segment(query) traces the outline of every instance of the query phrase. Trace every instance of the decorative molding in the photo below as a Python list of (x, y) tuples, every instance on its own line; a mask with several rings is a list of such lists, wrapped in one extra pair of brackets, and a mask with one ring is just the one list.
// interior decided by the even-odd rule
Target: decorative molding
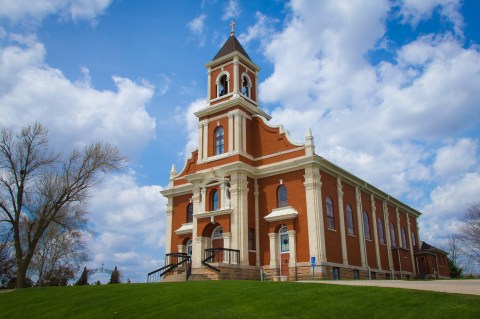
[(272, 209), (271, 213), (264, 217), (264, 219), (268, 222), (269, 222), (292, 219), (297, 217), (298, 216), (298, 212), (292, 207), (290, 206), (286, 206), (288, 207), (284, 207)]
[(182, 224), (182, 225), (179, 229), (175, 230), (175, 232), (177, 235), (181, 235), (192, 234), (193, 230), (193, 223), (184, 223), (186, 224)]

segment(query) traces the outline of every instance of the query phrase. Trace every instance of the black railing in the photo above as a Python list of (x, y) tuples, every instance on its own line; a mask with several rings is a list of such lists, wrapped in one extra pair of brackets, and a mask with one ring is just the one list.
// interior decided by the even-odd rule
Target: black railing
[(181, 266), (186, 265), (186, 281), (191, 273), (191, 257), (184, 253), (171, 253), (167, 254), (166, 253), (165, 264), (166, 265), (147, 274), (147, 283), (154, 282), (158, 282), (164, 275), (178, 267), (183, 267)]
[(216, 263), (233, 264), (240, 265), (240, 252), (239, 250), (224, 248), (207, 248), (204, 252), (204, 259), (202, 260), (202, 264), (219, 272), (221, 271), (215, 266), (208, 264), (211, 263)]

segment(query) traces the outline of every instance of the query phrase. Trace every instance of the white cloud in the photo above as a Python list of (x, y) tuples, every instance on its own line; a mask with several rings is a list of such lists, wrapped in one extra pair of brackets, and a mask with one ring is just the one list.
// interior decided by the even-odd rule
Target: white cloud
[(457, 176), (465, 173), (477, 163), (477, 157), (478, 141), (466, 138), (462, 138), (455, 142), (437, 149), (435, 161), (433, 166), (437, 175), (441, 177)]
[(441, 237), (445, 237), (458, 230), (458, 218), (461, 217), (469, 205), (478, 202), (480, 185), (480, 173), (476, 172), (474, 173), (468, 173), (456, 181), (436, 187), (430, 194), (430, 203), (421, 209), (424, 215), (420, 218), (421, 233), (424, 239), (434, 241)]
[(204, 46), (206, 41), (205, 30), (205, 20), (208, 16), (204, 14), (201, 14), (193, 19), (187, 23), (187, 27), (192, 34), (197, 38), (199, 47), (200, 46)]
[(223, 14), (221, 19), (224, 20), (226, 20), (237, 17), (241, 14), (241, 9), (237, 0), (229, 0), (227, 4), (224, 7)]
[(112, 77), (117, 91), (98, 90), (91, 86), (89, 70), (85, 67), (82, 68), (83, 77), (77, 81), (73, 82), (66, 78), (60, 70), (48, 66), (45, 61), (46, 51), (43, 45), (33, 36), (11, 35), (9, 45), (0, 48), (0, 105), (2, 105), (2, 117), (0, 117), (0, 125), (15, 128), (37, 121), (45, 125), (49, 130), (52, 145), (67, 149), (73, 146), (82, 146), (91, 141), (105, 140), (115, 144), (125, 153), (133, 157), (137, 155), (155, 134), (155, 120), (147, 113), (146, 108), (154, 93), (153, 86), (146, 82), (136, 83), (128, 79), (117, 76)]
[(118, 266), (123, 272), (125, 276), (137, 282), (145, 280), (147, 273), (159, 266), (159, 260), (163, 258), (162, 252), (164, 248), (165, 218), (165, 211), (166, 199), (159, 193), (162, 187), (158, 186), (139, 186), (132, 171), (128, 174), (108, 176), (105, 181), (94, 190), (90, 210), (90, 219), (95, 225), (95, 231), (99, 233), (98, 237), (94, 238), (90, 244), (90, 248), (93, 257), (89, 268), (94, 268), (104, 264), (110, 267)]
[(180, 114), (175, 120), (181, 123), (186, 123), (185, 129), (187, 132), (187, 142), (183, 152), (179, 155), (183, 158), (189, 158), (192, 151), (198, 148), (198, 118), (193, 114), (202, 108), (206, 107), (206, 99), (201, 98), (194, 101), (190, 104), (185, 112)]
[(421, 21), (430, 19), (435, 11), (438, 10), (439, 14), (448, 19), (454, 26), (455, 33), (462, 36), (464, 24), (463, 18), (459, 11), (462, 3), (458, 0), (424, 0), (420, 1), (412, 0), (403, 0), (399, 2), (400, 10), (400, 14), (404, 23), (410, 24), (415, 28)]
[(33, 1), (29, 0), (0, 0), (0, 17), (5, 17), (14, 22), (23, 21), (31, 23), (32, 22), (40, 22), (45, 16), (58, 13), (63, 17), (74, 20), (83, 19), (93, 19), (104, 12), (105, 9), (111, 4), (112, 0), (37, 0)]
[(238, 38), (240, 42), (244, 45), (246, 45), (250, 42), (254, 40), (259, 40), (262, 42), (262, 46), (265, 46), (274, 34), (275, 29), (274, 26), (278, 20), (274, 18), (265, 15), (257, 11), (256, 14), (256, 21), (254, 25), (247, 28), (247, 32), (240, 34)]

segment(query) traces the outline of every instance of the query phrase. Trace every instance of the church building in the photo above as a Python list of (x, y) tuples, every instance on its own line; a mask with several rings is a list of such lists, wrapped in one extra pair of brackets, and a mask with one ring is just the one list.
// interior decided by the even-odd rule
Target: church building
[[(271, 117), (261, 109), (258, 98), (258, 76), (260, 69), (250, 58), (235, 36), (232, 23), (231, 35), (210, 63), (206, 63), (208, 87), (206, 106), (194, 114), (198, 119), (198, 148), (192, 152), (183, 169), (179, 172), (172, 166), (168, 188), (161, 192), (168, 200), (166, 215), (165, 266), (148, 275), (159, 275), (166, 280), (181, 276), (183, 280), (191, 278), (277, 280), (330, 279), (377, 279), (414, 278), (418, 273), (418, 262), (416, 258), (421, 247), (417, 221), (421, 213), (317, 154), (311, 130), (307, 132), (303, 143), (294, 143), (283, 127), (269, 124)], [(444, 272), (439, 276), (449, 276)]]

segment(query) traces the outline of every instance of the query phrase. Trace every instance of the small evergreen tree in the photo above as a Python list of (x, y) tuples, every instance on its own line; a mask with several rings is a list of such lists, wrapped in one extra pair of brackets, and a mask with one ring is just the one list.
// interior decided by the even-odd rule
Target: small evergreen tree
[(447, 260), (447, 261), (450, 272), (450, 277), (453, 278), (458, 278), (462, 276), (463, 268), (457, 267), (454, 263), (449, 257)]
[(115, 268), (112, 273), (111, 276), (109, 284), (116, 284), (121, 283), (120, 272), (118, 271), (116, 265)]
[(76, 283), (75, 285), (79, 286), (84, 285), (88, 285), (88, 272), (86, 267), (84, 267), (84, 269), (79, 279)]

